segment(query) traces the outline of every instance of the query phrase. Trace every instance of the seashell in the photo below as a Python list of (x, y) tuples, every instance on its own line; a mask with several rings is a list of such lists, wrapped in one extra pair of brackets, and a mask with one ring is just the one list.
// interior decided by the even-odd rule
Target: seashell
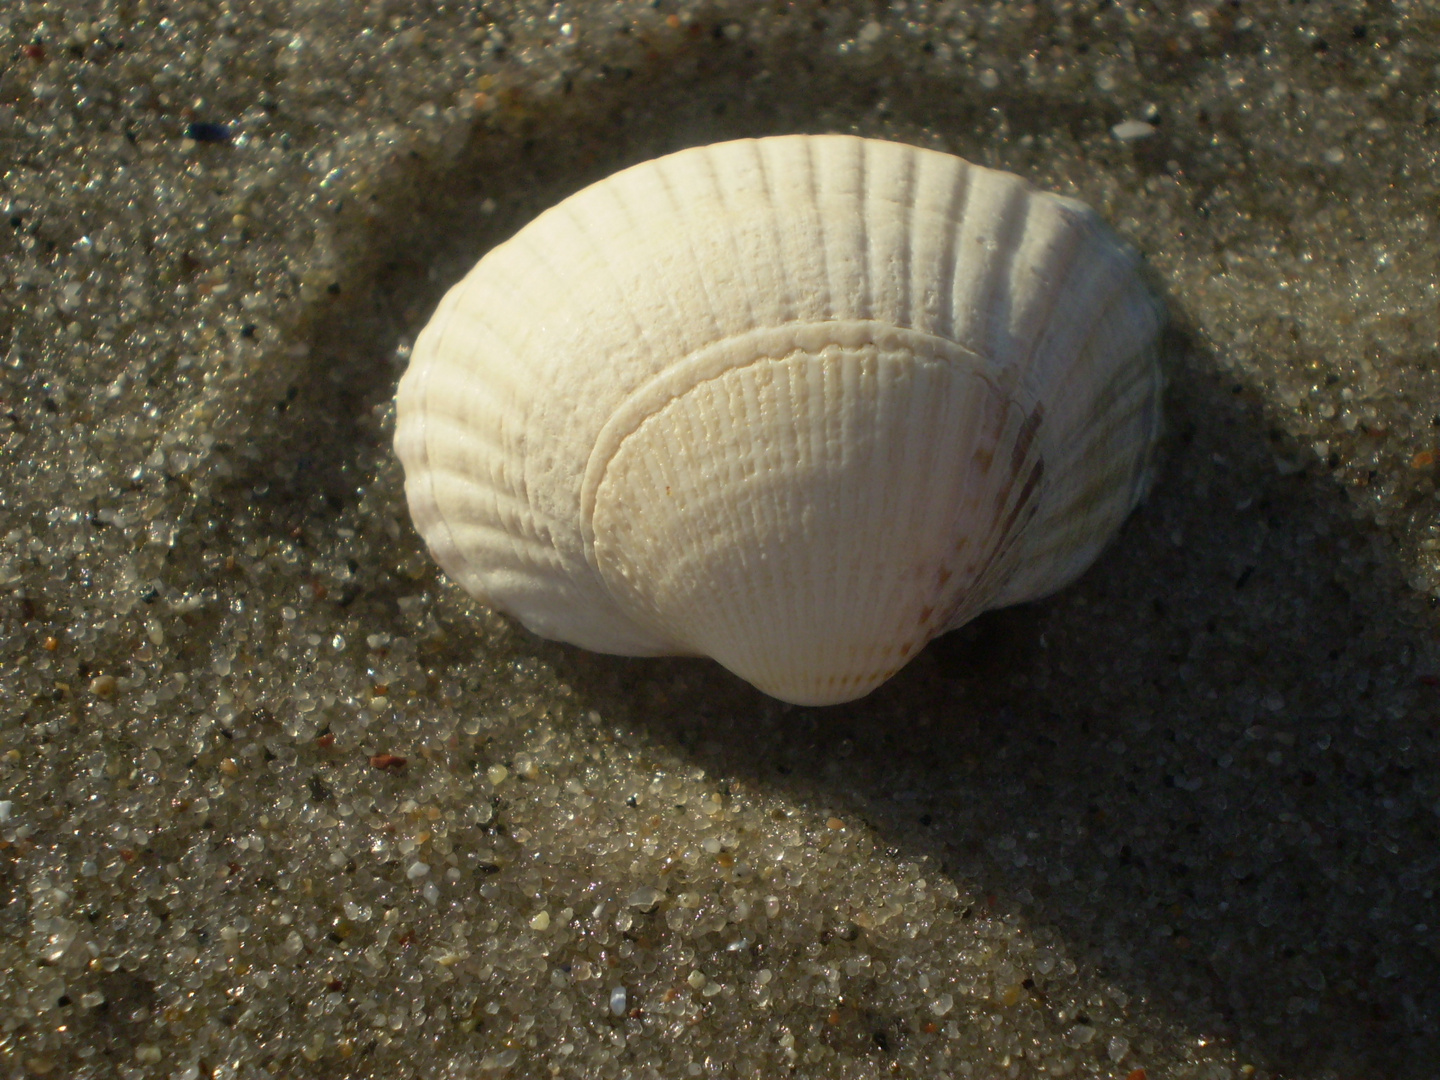
[(449, 577), (537, 633), (604, 653), (708, 655), (770, 695), (800, 704), (831, 704), (865, 695), (901, 668), (929, 640), (990, 608), (1040, 597), (1068, 584), (1090, 564), (1146, 490), (1159, 415), (1161, 306), (1142, 282), (1135, 258), (1086, 206), (944, 153), (850, 136), (784, 136), (692, 148), (627, 169), (570, 196), (485, 256), (446, 296), (419, 337), (398, 392), (396, 444), (414, 524)]

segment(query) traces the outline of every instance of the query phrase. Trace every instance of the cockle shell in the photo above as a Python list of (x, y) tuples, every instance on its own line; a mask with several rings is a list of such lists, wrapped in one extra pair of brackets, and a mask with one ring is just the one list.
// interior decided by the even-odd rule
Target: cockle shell
[(1043, 596), (1073, 580), (1095, 557), (1145, 491), (1159, 412), (1157, 342), (1164, 312), (1138, 275), (1135, 258), (1086, 206), (944, 153), (849, 136), (785, 136), (696, 147), (629, 168), (566, 198), (488, 254), (446, 296), (418, 339), (398, 393), (396, 444), (414, 524), (450, 578), (539, 634), (608, 654), (706, 654), (772, 696), (800, 704), (829, 704), (862, 696), (891, 676), (930, 639), (987, 609)]

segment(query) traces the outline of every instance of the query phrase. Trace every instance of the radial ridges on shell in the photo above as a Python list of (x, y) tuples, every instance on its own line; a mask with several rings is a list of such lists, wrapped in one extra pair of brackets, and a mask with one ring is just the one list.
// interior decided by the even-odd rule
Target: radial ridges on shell
[(1134, 256), (1086, 206), (944, 153), (850, 136), (785, 136), (691, 148), (620, 172), (562, 201), (488, 254), (447, 295), (418, 339), (397, 396), (397, 442), (413, 521), (441, 565), (462, 587), (541, 634), (605, 653), (709, 655), (768, 694), (800, 704), (829, 704), (865, 695), (903, 666), (928, 640), (990, 608), (1039, 597), (1065, 585), (1087, 567), (1143, 494), (1160, 411), (1157, 342), (1164, 312), (1139, 277)]

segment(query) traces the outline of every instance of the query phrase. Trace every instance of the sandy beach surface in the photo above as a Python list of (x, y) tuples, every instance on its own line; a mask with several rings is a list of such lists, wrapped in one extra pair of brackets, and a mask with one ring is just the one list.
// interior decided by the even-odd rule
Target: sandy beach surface
[[(9, 0), (0, 12), (0, 1065), (5, 1078), (557, 1077), (1419, 1078), (1440, 1072), (1440, 733), (1437, 272), (1440, 14), (1421, 2), (555, 3)], [(875, 695), (836, 709), (783, 707), (705, 660), (619, 660), (544, 641), (469, 598), (439, 573), (410, 524), (392, 451), (393, 393), (415, 335), (450, 282), (549, 204), (620, 167), (684, 146), (749, 135), (834, 130), (950, 150), (1089, 202), (1142, 252), (1169, 307), (1167, 433), (1155, 492), (1082, 581), (1047, 601), (989, 615), (933, 645)]]

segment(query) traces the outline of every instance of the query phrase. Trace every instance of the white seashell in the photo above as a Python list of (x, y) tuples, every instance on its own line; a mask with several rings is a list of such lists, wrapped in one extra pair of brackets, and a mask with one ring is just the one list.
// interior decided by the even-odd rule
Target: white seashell
[(1157, 341), (1164, 313), (1138, 275), (1134, 257), (1086, 206), (944, 153), (846, 136), (786, 136), (697, 147), (627, 169), (566, 199), (489, 253), (446, 297), (418, 340), (398, 393), (396, 444), (415, 525), (452, 579), (539, 634), (606, 653), (709, 655), (768, 694), (799, 704), (829, 704), (861, 696), (891, 676), (931, 638), (993, 607), (1043, 596), (1073, 580), (1095, 557), (1145, 491), (1159, 412)]

